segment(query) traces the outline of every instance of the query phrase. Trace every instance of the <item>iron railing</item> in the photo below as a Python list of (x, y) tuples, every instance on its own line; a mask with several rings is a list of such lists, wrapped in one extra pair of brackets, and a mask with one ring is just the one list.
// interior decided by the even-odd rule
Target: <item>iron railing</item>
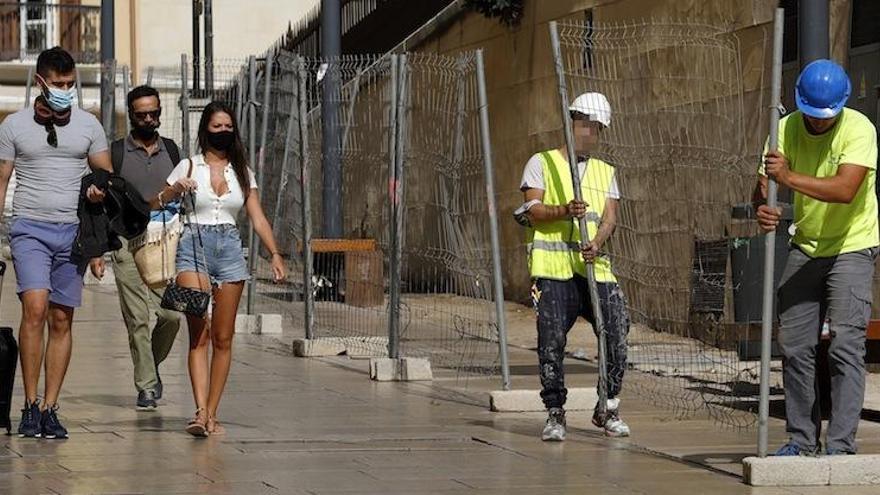
[(33, 60), (41, 51), (54, 46), (61, 46), (71, 53), (78, 63), (97, 63), (100, 59), (100, 7), (27, 1), (0, 1), (0, 61)]

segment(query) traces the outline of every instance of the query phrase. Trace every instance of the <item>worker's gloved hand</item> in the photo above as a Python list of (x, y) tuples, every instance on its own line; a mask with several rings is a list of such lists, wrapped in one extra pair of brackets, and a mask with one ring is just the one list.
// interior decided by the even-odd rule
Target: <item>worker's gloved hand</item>
[(765, 204), (759, 206), (757, 210), (757, 218), (759, 226), (763, 232), (768, 233), (776, 230), (782, 214), (782, 209), (778, 207), (772, 208)]
[(568, 218), (579, 219), (585, 216), (586, 212), (587, 205), (584, 201), (573, 200), (566, 205), (566, 215)]

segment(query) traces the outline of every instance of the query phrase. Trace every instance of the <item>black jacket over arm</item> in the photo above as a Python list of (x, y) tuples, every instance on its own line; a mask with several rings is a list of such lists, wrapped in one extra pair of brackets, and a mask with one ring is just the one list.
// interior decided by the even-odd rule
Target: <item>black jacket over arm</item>
[[(129, 184), (121, 177), (102, 170), (98, 170), (82, 178), (78, 209), (79, 227), (72, 254), (81, 259), (89, 259), (102, 256), (106, 252), (120, 249), (122, 244), (118, 237), (132, 239), (145, 231), (150, 217), (150, 207), (133, 186)], [(87, 200), (86, 193), (92, 184), (105, 191), (106, 195), (102, 203), (92, 203)]]

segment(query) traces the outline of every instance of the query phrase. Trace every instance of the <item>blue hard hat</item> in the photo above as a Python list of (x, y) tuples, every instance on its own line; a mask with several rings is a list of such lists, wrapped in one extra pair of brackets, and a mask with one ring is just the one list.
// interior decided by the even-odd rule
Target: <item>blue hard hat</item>
[(849, 77), (841, 66), (831, 60), (819, 59), (808, 64), (802, 71), (797, 80), (795, 91), (795, 98), (797, 106), (803, 114), (816, 118), (825, 119), (835, 117), (844, 107), (851, 93), (852, 86)]

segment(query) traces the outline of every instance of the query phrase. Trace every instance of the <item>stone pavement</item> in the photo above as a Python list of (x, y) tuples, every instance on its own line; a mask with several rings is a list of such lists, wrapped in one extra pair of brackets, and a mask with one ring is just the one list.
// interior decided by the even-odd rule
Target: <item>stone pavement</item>
[[(441, 376), (433, 383), (374, 383), (367, 378), (368, 361), (343, 358), (293, 359), (289, 344), (296, 331), (277, 336), (236, 335), (232, 373), (220, 414), (229, 434), (196, 440), (182, 431), (193, 410), (185, 363), (185, 343), (183, 331), (168, 362), (161, 367), (166, 396), (157, 412), (135, 412), (130, 358), (113, 284), (87, 287), (86, 304), (77, 314), (74, 330), (74, 354), (60, 404), (60, 416), (72, 433), (70, 440), (56, 441), (3, 437), (0, 453), (0, 494), (191, 493), (254, 494), (480, 494), (491, 495), (578, 494), (653, 495), (694, 493), (779, 495), (846, 493), (852, 495), (877, 493), (877, 487), (756, 489), (743, 485), (738, 475), (738, 460), (754, 451), (754, 432), (721, 431), (710, 419), (674, 420), (663, 411), (625, 395), (626, 416), (636, 434), (628, 440), (608, 440), (591, 427), (586, 413), (570, 413), (570, 438), (563, 444), (544, 444), (538, 439), (543, 414), (492, 414), (473, 393), (490, 385), (475, 379), (464, 394), (451, 386), (463, 384)], [(17, 324), (18, 310), (9, 276), (0, 311), (3, 322)], [(516, 386), (536, 385), (534, 376), (517, 376)], [(593, 375), (572, 372), (572, 381), (587, 384)], [(514, 353), (516, 363), (529, 363), (530, 354), (522, 350)], [(780, 422), (774, 420), (774, 443), (782, 438)], [(21, 388), (16, 391), (15, 404), (21, 403)]]

